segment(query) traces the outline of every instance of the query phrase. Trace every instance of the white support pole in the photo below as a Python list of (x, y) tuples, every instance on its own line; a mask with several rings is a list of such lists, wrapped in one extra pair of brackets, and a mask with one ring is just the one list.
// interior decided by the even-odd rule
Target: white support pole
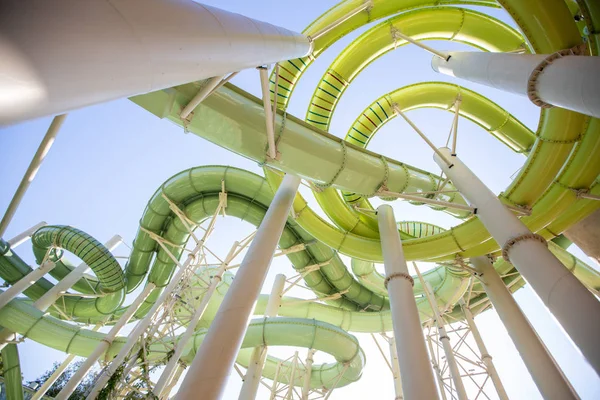
[(127, 309), (90, 355), (86, 359), (85, 361), (73, 375), (54, 399), (60, 400), (64, 400), (68, 399), (88, 372), (103, 354), (108, 350), (117, 334), (129, 321), (155, 287), (156, 286), (150, 282)]
[(18, 187), (0, 223), (0, 239), (5, 233), (7, 228), (15, 214), (26, 192), (37, 173), (43, 161), (50, 149), (66, 117), (66, 114), (55, 116), (47, 132), (43, 138)]
[[(240, 393), (239, 400), (255, 400), (267, 354), (267, 346), (264, 344), (254, 348), (246, 373)], [(265, 312), (265, 324), (268, 318), (277, 316), (278, 311), (281, 304), (283, 291), (286, 281), (286, 277), (282, 274), (278, 274), (275, 278)]]
[(37, 400), (41, 399), (50, 388), (63, 373), (73, 361), (77, 357), (73, 354), (69, 354), (67, 357), (52, 374), (37, 390), (35, 394), (32, 396), (31, 400)]
[(379, 196), (394, 197), (410, 201), (418, 202), (442, 206), (450, 208), (474, 212), (475, 208), (474, 207), (462, 204), (457, 204), (449, 202), (439, 200), (431, 199), (425, 197), (394, 192), (386, 191), (382, 191)]
[[(477, 52), (452, 52), (447, 61), (433, 56), (432, 65), (434, 71), (453, 76), (508, 92), (526, 96), (533, 90), (536, 98), (544, 103), (564, 108), (595, 117), (600, 119), (600, 73), (600, 58), (596, 56), (581, 56), (567, 55), (560, 57), (538, 54), (516, 54)], [(533, 82), (529, 79), (536, 75)], [(548, 64), (544, 60), (551, 60)]]
[(196, 356), (176, 396), (177, 400), (189, 400), (197, 398), (198, 393), (202, 393), (204, 400), (220, 399), (247, 328), (247, 322), (259, 294), (276, 248), (286, 222), (301, 179), (288, 173), (284, 178), (248, 250), (232, 284), (227, 292)]
[(437, 155), (442, 159), (443, 159), (448, 166), (452, 166), (452, 161), (438, 150), (438, 149), (424, 133), (418, 128), (414, 122), (407, 117), (405, 113), (401, 111), (400, 107), (394, 103), (393, 109), (396, 114), (401, 116), (413, 129), (426, 143), (434, 152)]
[(311, 41), (315, 41), (321, 37), (342, 24), (348, 20), (356, 15), (372, 6), (372, 0), (367, 0), (362, 4), (332, 23), (324, 27), (310, 36)]
[(443, 160), (434, 154), (434, 159), (469, 203), (477, 207), (477, 216), (498, 244), (502, 246), (505, 259), (513, 264), (557, 319), (595, 370), (600, 374), (600, 347), (597, 342), (600, 335), (600, 318), (589, 318), (600, 314), (600, 303), (596, 298), (548, 249), (545, 241), (540, 235), (535, 235), (511, 212), (503, 204), (459, 158), (450, 155), (449, 149), (442, 147), (441, 152), (452, 159), (453, 168), (449, 168)]
[[(41, 297), (33, 303), (33, 306), (41, 311), (45, 311), (61, 297), (64, 292), (65, 292), (81, 279), (89, 268), (88, 264), (82, 263), (74, 269), (49, 290)], [(110, 251), (114, 250), (123, 240), (121, 236), (115, 235), (104, 244)]]
[[(153, 318), (157, 311), (167, 299), (171, 296), (173, 291), (179, 284), (184, 275), (193, 267), (191, 262), (196, 259), (197, 255), (204, 246), (204, 240), (200, 240), (196, 245), (181, 266), (175, 273), (156, 301), (143, 319), (139, 321), (128, 337), (128, 339), (119, 352), (99, 376), (94, 386), (86, 398), (88, 400), (95, 400), (97, 395), (104, 387), (108, 381), (125, 360), (144, 332), (150, 325), (153, 321)], [(205, 234), (205, 239), (210, 231), (210, 225)], [(211, 227), (215, 220), (214, 216), (211, 222)], [(67, 400), (65, 399), (56, 399), (59, 400)]]
[(316, 352), (317, 351), (313, 349), (309, 349), (306, 360), (305, 365), (303, 384), (301, 395), (301, 400), (308, 400), (309, 394), (310, 394), (311, 384), (312, 366), (314, 362), (314, 357), (313, 357)]
[(455, 105), (455, 114), (454, 116), (452, 130), (453, 130), (452, 149), (452, 150), (451, 154), (456, 155), (457, 138), (458, 132), (459, 112), (462, 101), (460, 94), (459, 94), (456, 100)]
[(33, 270), (10, 287), (0, 294), (0, 310), (13, 299), (40, 279), (48, 272), (55, 268), (56, 264), (51, 261), (44, 261), (41, 265)]
[(405, 35), (401, 32), (399, 30), (395, 29), (392, 34), (395, 39), (400, 38), (421, 48), (425, 50), (438, 58), (438, 57), (443, 60), (446, 60), (450, 57), (447, 53), (434, 49), (422, 42), (414, 39), (407, 35)]
[(265, 114), (265, 120), (268, 145), (268, 155), (271, 159), (275, 160), (277, 156), (277, 152), (274, 135), (274, 118), (273, 109), (271, 103), (271, 99), (269, 85), (268, 69), (264, 66), (258, 67), (260, 77), (263, 100), (263, 106)]
[(395, 395), (395, 400), (402, 400), (404, 399), (402, 387), (402, 383), (400, 374), (400, 370), (398, 358), (398, 352), (397, 352), (395, 339), (393, 336), (389, 341), (390, 362), (392, 367)]
[(509, 400), (508, 396), (501, 381), (490, 354), (488, 352), (474, 319), (472, 312), (462, 297), (459, 302), (467, 323), (481, 355), (481, 359), (485, 365), (488, 374), (493, 383), (500, 400)]
[(7, 242), (12, 250), (30, 238), (36, 231), (42, 227), (47, 225), (46, 221), (42, 221), (7, 241)]
[(489, 260), (486, 256), (471, 258), (471, 262), (482, 276), (481, 281), (487, 294), (515, 345), (540, 392), (543, 398), (552, 399), (577, 399), (578, 397), (546, 348), (541, 341)]
[(438, 399), (431, 367), (429, 363), (417, 307), (413, 292), (414, 282), (408, 271), (397, 226), (392, 207), (388, 205), (380, 205), (377, 210), (380, 236), (386, 275), (385, 283), (388, 291), (394, 332), (404, 394), (406, 400)]
[[(284, 28), (190, 0), (131, 0), (118, 2), (57, 0), (50, 2), (31, 0), (7, 0), (11, 11), (0, 13), (0, 34), (4, 39), (0, 49), (3, 59), (0, 69), (0, 90), (4, 95), (0, 100), (0, 125), (56, 114), (102, 102), (139, 95), (258, 66), (306, 56), (312, 52), (311, 42), (308, 37)], [(86, 57), (81, 57), (81, 48), (86, 48)]]
[(236, 241), (212, 278), (209, 286), (207, 290), (204, 294), (201, 302), (196, 308), (196, 310), (185, 331), (178, 341), (174, 352), (153, 389), (153, 393), (160, 398), (167, 394), (165, 390), (172, 378), (177, 366), (180, 365), (179, 360), (187, 344), (191, 339), (196, 330), (196, 326), (200, 320), (206, 309), (210, 300), (222, 278), (222, 277), (228, 266), (235, 256), (239, 242)]
[(436, 381), (438, 385), (439, 392), (442, 400), (446, 400), (446, 393), (443, 380), (442, 374), (438, 363), (436, 359), (436, 354), (433, 347), (432, 342), (430, 335), (426, 335), (427, 344), (428, 346), (431, 359), (431, 363), (435, 372), (436, 377)]
[[(36, 391), (31, 398), (31, 400), (40, 400), (50, 388), (63, 373), (73, 361), (77, 357), (73, 354), (69, 354), (65, 359), (51, 375)], [(95, 326), (91, 331), (97, 331), (104, 325), (100, 323)]]
[(219, 84), (223, 80), (224, 76), (220, 75), (210, 78), (204, 85), (182, 110), (180, 114), (180, 119), (186, 119), (203, 100), (208, 97)]
[(456, 360), (450, 339), (444, 325), (445, 322), (440, 314), (438, 305), (434, 297), (433, 290), (429, 282), (425, 282), (415, 262), (413, 263), (427, 299), (431, 307), (433, 314), (433, 320), (438, 330), (440, 340), (442, 344), (446, 360), (455, 389), (459, 400), (467, 400), (467, 395)]

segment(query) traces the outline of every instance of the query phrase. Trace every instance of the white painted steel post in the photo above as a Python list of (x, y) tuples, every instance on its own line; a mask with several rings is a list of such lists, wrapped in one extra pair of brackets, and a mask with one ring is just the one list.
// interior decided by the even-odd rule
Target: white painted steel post
[(429, 363), (417, 307), (413, 292), (413, 280), (408, 271), (397, 226), (392, 207), (388, 205), (380, 205), (377, 210), (380, 236), (386, 275), (385, 281), (389, 295), (393, 326), (400, 368), (404, 396), (407, 400), (438, 399), (433, 374)]
[[(115, 372), (121, 365), (134, 347), (144, 332), (153, 321), (154, 315), (164, 302), (171, 296), (173, 291), (178, 285), (185, 274), (190, 270), (192, 261), (196, 259), (197, 255), (204, 246), (204, 240), (200, 240), (180, 267), (174, 274), (169, 282), (151, 308), (143, 319), (137, 323), (135, 327), (129, 335), (127, 341), (121, 348), (119, 352), (111, 361), (109, 365), (105, 368), (96, 381), (94, 386), (86, 398), (88, 400), (95, 400), (97, 395), (104, 387)], [(209, 234), (212, 227), (212, 222), (205, 234), (205, 238)], [(213, 216), (213, 222), (215, 221)]]
[(177, 400), (197, 399), (198, 393), (202, 393), (204, 399), (209, 400), (221, 398), (227, 378), (233, 366), (247, 327), (247, 322), (259, 294), (276, 248), (287, 219), (301, 179), (288, 173), (284, 178), (245, 256), (233, 282), (230, 287), (179, 390), (176, 396)]
[[(50, 149), (66, 117), (66, 114), (55, 116), (47, 132), (43, 138), (18, 187), (0, 223), (0, 238), (2, 238), (27, 190), (35, 177), (43, 161)], [(0, 111), (1, 116), (2, 111)], [(1, 126), (1, 118), (0, 123)]]
[(36, 231), (42, 227), (47, 225), (46, 221), (42, 221), (7, 241), (7, 242), (12, 250), (30, 238)]
[(502, 247), (505, 258), (513, 264), (557, 319), (595, 370), (600, 374), (600, 347), (597, 342), (600, 335), (600, 318), (590, 318), (590, 316), (600, 316), (600, 303), (590, 291), (548, 250), (546, 241), (540, 236), (533, 234), (483, 183), (458, 157), (450, 155), (450, 149), (440, 148), (441, 152), (452, 160), (454, 166), (450, 169), (443, 160), (434, 154), (434, 159), (469, 203), (477, 208), (477, 216), (498, 244)]
[[(254, 348), (243, 382), (242, 387), (240, 391), (239, 400), (255, 400), (267, 353), (267, 345), (263, 344)], [(264, 321), (266, 323), (268, 318), (276, 317), (282, 300), (282, 295), (286, 281), (286, 277), (282, 274), (278, 274), (275, 278), (268, 302), (265, 310)]]
[(311, 384), (312, 366), (314, 362), (314, 357), (313, 357), (316, 352), (317, 351), (313, 349), (309, 349), (308, 352), (305, 364), (305, 369), (304, 374), (303, 385), (301, 395), (301, 400), (308, 400), (309, 394), (310, 394)]
[(392, 367), (395, 395), (395, 400), (404, 400), (403, 394), (402, 383), (400, 374), (400, 370), (398, 358), (398, 352), (397, 352), (395, 339), (393, 336), (389, 341), (390, 363)]
[[(306, 56), (312, 51), (308, 37), (271, 24), (189, 0), (131, 0), (118, 2), (57, 0), (51, 2), (32, 0), (3, 0), (3, 11), (0, 15), (0, 36), (4, 39), (0, 46), (3, 62), (0, 67), (0, 125), (59, 113), (103, 102), (151, 92), (258, 66)], [(86, 57), (81, 56), (81, 48), (86, 48)]]
[(493, 383), (500, 400), (509, 400), (508, 396), (501, 381), (492, 359), (492, 358), (487, 349), (475, 322), (474, 317), (470, 309), (462, 298), (458, 300), (468, 325), (481, 355), (481, 358), (486, 367), (486, 369)]
[(55, 398), (57, 400), (64, 400), (68, 399), (88, 372), (98, 360), (110, 347), (113, 341), (122, 328), (126, 325), (148, 296), (156, 286), (150, 282), (145, 287), (141, 293), (127, 309), (94, 350), (86, 359), (76, 372), (72, 376)]
[(153, 389), (153, 393), (160, 398), (166, 394), (165, 391), (176, 369), (179, 364), (179, 360), (187, 344), (193, 336), (197, 325), (205, 311), (211, 298), (222, 279), (223, 275), (233, 258), (235, 257), (237, 248), (239, 243), (234, 241), (234, 244), (225, 258), (212, 278), (209, 286), (203, 296), (201, 302), (196, 308), (196, 310), (185, 331), (178, 341), (174, 352)]
[(224, 77), (223, 75), (219, 75), (209, 79), (193, 98), (189, 102), (180, 113), (180, 119), (186, 119), (203, 100), (210, 95), (213, 90), (220, 84)]
[(269, 79), (267, 67), (262, 66), (258, 68), (260, 76), (261, 85), (263, 101), (263, 107), (265, 114), (266, 131), (268, 143), (268, 154), (271, 159), (276, 159), (277, 155), (276, 145), (274, 135), (274, 115), (271, 103), (271, 99), (269, 85)]
[(434, 297), (434, 292), (429, 282), (424, 281), (417, 267), (416, 269), (418, 276), (422, 284), (424, 292), (431, 307), (433, 314), (433, 320), (438, 330), (440, 342), (441, 341), (449, 370), (459, 400), (467, 400), (467, 395), (456, 360), (450, 339), (444, 325), (445, 322), (440, 314), (438, 305)]
[(482, 284), (492, 304), (496, 310), (515, 346), (519, 352), (536, 385), (544, 398), (551, 399), (577, 399), (578, 397), (546, 348), (541, 341), (489, 260), (485, 255), (479, 257), (471, 258), (471, 262), (482, 276)]
[[(598, 118), (600, 117), (600, 73), (600, 57), (594, 56), (582, 56), (566, 55), (555, 59), (550, 63), (544, 66), (535, 83), (535, 91), (538, 97), (542, 102), (571, 110)], [(508, 92), (528, 96), (528, 83), (532, 74), (549, 55), (540, 54), (517, 54), (478, 52), (451, 52), (447, 61), (434, 56), (432, 60), (432, 68), (438, 72), (488, 86)]]
[(34, 269), (28, 274), (0, 294), (0, 310), (13, 299), (40, 279), (47, 273), (54, 269), (56, 265), (53, 261), (44, 261), (41, 265)]
[[(89, 268), (88, 264), (82, 263), (74, 269), (49, 290), (41, 297), (33, 303), (33, 306), (41, 311), (45, 311), (61, 297), (64, 292), (65, 292), (81, 279)], [(105, 243), (105, 247), (110, 251), (114, 250), (123, 240), (121, 236), (115, 235)]]
[[(65, 359), (51, 375), (36, 391), (31, 398), (31, 400), (37, 400), (41, 399), (50, 388), (63, 373), (76, 357), (74, 354), (69, 354)], [(91, 331), (98, 331), (103, 325), (102, 323), (98, 323)]]

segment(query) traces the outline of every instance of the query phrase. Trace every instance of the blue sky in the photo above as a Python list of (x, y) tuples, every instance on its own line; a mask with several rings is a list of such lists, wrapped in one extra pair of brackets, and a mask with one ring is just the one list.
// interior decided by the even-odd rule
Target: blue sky
[[(104, 242), (117, 233), (130, 245), (138, 226), (138, 221), (149, 198), (159, 185), (170, 176), (192, 166), (217, 164), (234, 166), (261, 173), (257, 164), (226, 151), (193, 135), (185, 134), (181, 128), (155, 117), (127, 100), (123, 99), (72, 112), (68, 117), (54, 145), (37, 175), (6, 234), (9, 238), (42, 220), (52, 224), (68, 224), (83, 230)], [(430, 67), (431, 55), (414, 46), (405, 46), (375, 61), (352, 83), (339, 104), (329, 132), (342, 138), (356, 117), (371, 102), (387, 92), (417, 82), (440, 80), (459, 83), (489, 97), (512, 113), (532, 129), (536, 128), (540, 111), (526, 99), (434, 73)], [(600, 381), (528, 285), (514, 296), (583, 399), (600, 398)], [(461, 158), (496, 193), (502, 191), (525, 160), (522, 156), (511, 151), (474, 124), (461, 119), (458, 146)], [(52, 118), (43, 118), (0, 129), (0, 168), (4, 179), (0, 196), (0, 211), (5, 209)], [(494, 311), (489, 311), (476, 318), (511, 399), (536, 399), (540, 397), (524, 366)], [(337, 1), (278, 1), (214, 0), (205, 3), (299, 31)], [(403, 120), (395, 119), (386, 125), (371, 143), (369, 149), (433, 172), (439, 171), (428, 148)], [(357, 335), (367, 354), (367, 365), (362, 379), (353, 385), (336, 391), (330, 399), (363, 399), (373, 395), (373, 388), (377, 388), (377, 398), (393, 398), (392, 377), (368, 335)], [(302, 118), (316, 84), (327, 67), (345, 46), (367, 28), (350, 34), (326, 51), (306, 72), (291, 100), (288, 112)], [(50, 367), (53, 361), (64, 359), (64, 354), (27, 341), (20, 346), (23, 372), (26, 379), (33, 379)], [(451, 122), (452, 114), (437, 110), (416, 110), (408, 115), (438, 145), (444, 144)], [(450, 216), (424, 208), (394, 202), (397, 219), (428, 221), (447, 228), (459, 222)], [(210, 244), (222, 255), (227, 252), (232, 235), (241, 238), (253, 229), (247, 224), (229, 218), (220, 221)], [(256, 95), (260, 94), (258, 71), (247, 69), (234, 78), (233, 83)], [(273, 264), (262, 292), (269, 293), (273, 277), (278, 273), (294, 274), (287, 260), (277, 259)], [(237, 398), (241, 380), (233, 374), (225, 398)], [(445, 42), (430, 42), (431, 46), (443, 50), (468, 49), (464, 46)], [(490, 14), (514, 25), (505, 11), (485, 9)], [(19, 255), (32, 263), (29, 243), (17, 249)], [(277, 349), (274, 353), (288, 358), (291, 354), (290, 349)], [(578, 249), (570, 247), (574, 254), (592, 264)], [(128, 255), (128, 248), (121, 245), (116, 254)], [(318, 210), (310, 193), (302, 188), (303, 193)]]

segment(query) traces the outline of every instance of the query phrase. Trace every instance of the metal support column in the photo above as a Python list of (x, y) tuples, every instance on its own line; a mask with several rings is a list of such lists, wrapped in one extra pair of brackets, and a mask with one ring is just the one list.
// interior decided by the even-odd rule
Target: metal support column
[(66, 117), (66, 114), (55, 116), (47, 132), (39, 146), (36, 152), (7, 209), (0, 223), (0, 238), (2, 238), (28, 188), (35, 177), (43, 161), (54, 142), (56, 136)]
[(574, 399), (578, 398), (564, 375), (541, 341), (489, 260), (486, 256), (471, 258), (472, 263), (482, 276), (482, 283), (487, 294), (508, 332), (540, 392), (545, 399)]
[(600, 374), (600, 347), (597, 342), (600, 335), (600, 318), (589, 318), (600, 314), (600, 303), (590, 291), (548, 250), (546, 241), (540, 236), (532, 233), (498, 198), (457, 156), (451, 156), (449, 148), (441, 148), (439, 152), (452, 160), (453, 168), (449, 167), (443, 159), (434, 154), (434, 159), (469, 203), (477, 208), (477, 216), (495, 240), (502, 248), (505, 260), (511, 262), (526, 280), (560, 323), (582, 352), (584, 356), (596, 371)]
[(382, 205), (377, 208), (380, 237), (386, 275), (385, 283), (389, 295), (393, 326), (400, 368), (404, 396), (407, 400), (438, 399), (435, 383), (428, 357), (418, 311), (413, 292), (413, 280), (408, 271), (397, 226), (392, 207), (388, 205)]
[(199, 392), (205, 400), (219, 399), (223, 392), (229, 373), (233, 366), (247, 327), (247, 321), (256, 300), (259, 294), (276, 248), (287, 219), (301, 179), (288, 173), (284, 178), (245, 256), (233, 282), (224, 298), (212, 324), (209, 329), (175, 398), (179, 400), (196, 399)]
[(597, 94), (600, 90), (600, 58), (596, 56), (582, 56), (572, 55), (580, 49), (573, 49), (549, 55), (539, 54), (516, 54), (477, 52), (452, 52), (447, 60), (433, 57), (432, 66), (435, 71), (499, 89), (511, 93), (527, 96), (537, 105), (544, 107), (553, 105), (598, 118), (600, 117), (600, 98)]

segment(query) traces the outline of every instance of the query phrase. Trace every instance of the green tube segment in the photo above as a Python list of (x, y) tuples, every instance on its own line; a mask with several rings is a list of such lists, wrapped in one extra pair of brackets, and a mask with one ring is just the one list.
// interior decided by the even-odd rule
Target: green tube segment
[[(306, 121), (321, 129), (328, 130), (335, 109), (346, 90), (355, 78), (373, 62), (384, 55), (409, 43), (395, 34), (399, 32), (416, 40), (447, 40), (469, 45), (484, 51), (503, 52), (515, 50), (523, 45), (525, 39), (516, 30), (496, 19), (476, 11), (453, 7), (436, 7), (416, 10), (401, 14), (382, 22), (361, 35), (343, 50), (330, 66), (319, 82), (310, 102), (306, 117)], [(383, 108), (381, 104), (370, 108), (371, 114), (363, 114), (367, 127), (374, 125), (393, 114), (393, 110)], [(354, 139), (361, 144), (361, 137)]]
[[(392, 15), (416, 9), (438, 6), (440, 2), (428, 0), (371, 0), (371, 7), (364, 11), (345, 21), (313, 42), (313, 53), (303, 58), (280, 62), (280, 78), (278, 82), (278, 108), (285, 110), (298, 81), (307, 68), (314, 62), (317, 57), (338, 40), (357, 29), (367, 24)], [(365, 3), (361, 0), (342, 1), (325, 12), (306, 28), (302, 33), (309, 36), (332, 24)], [(445, 0), (443, 5), (464, 5), (494, 7), (498, 9), (499, 5), (493, 0), (466, 0), (462, 1), (450, 0)], [(275, 81), (273, 76), (271, 76), (270, 90), (273, 98)]]
[(2, 375), (3, 375), (6, 393), (6, 399), (15, 400), (24, 400), (24, 395), (22, 383), (22, 378), (19, 355), (17, 345), (12, 343), (6, 345), (1, 351), (3, 368)]

